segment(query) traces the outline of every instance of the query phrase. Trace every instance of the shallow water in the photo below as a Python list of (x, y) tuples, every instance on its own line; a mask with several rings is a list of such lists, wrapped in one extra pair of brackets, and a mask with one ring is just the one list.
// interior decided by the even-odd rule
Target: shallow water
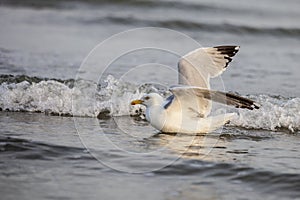
[[(121, 143), (119, 151), (110, 146), (98, 153), (91, 150), (94, 154), (101, 156), (99, 162), (86, 151), (79, 140), (73, 119), (69, 117), (46, 116), (41, 114), (25, 113), (8, 113), (2, 112), (0, 118), (3, 133), (1, 137), (1, 180), (1, 189), (5, 199), (39, 199), (100, 198), (128, 198), (137, 199), (146, 194), (145, 199), (196, 199), (200, 196), (204, 198), (230, 199), (240, 197), (246, 197), (251, 195), (251, 199), (264, 198), (271, 199), (284, 198), (291, 199), (299, 196), (299, 157), (297, 148), (300, 142), (298, 135), (260, 130), (247, 130), (236, 128), (226, 128), (221, 135), (212, 133), (208, 137), (216, 143), (207, 155), (198, 154), (196, 150), (201, 150), (200, 144), (204, 136), (196, 136), (195, 141), (199, 141), (182, 155), (181, 142), (169, 147), (173, 148), (156, 155), (155, 160), (145, 154), (141, 160), (135, 160), (122, 148), (133, 149), (138, 152), (159, 149), (175, 137), (183, 140), (191, 136), (185, 136), (159, 135), (154, 137), (142, 132), (139, 138), (124, 135), (112, 127), (112, 122), (105, 120), (100, 120), (104, 133)], [(89, 133), (96, 134), (93, 130), (97, 129), (92, 118), (80, 118), (79, 121), (84, 123), (89, 129)], [(124, 166), (137, 171), (146, 170), (141, 174), (131, 174), (115, 171), (117, 168), (124, 170)], [(134, 126), (134, 122), (128, 117), (123, 117), (128, 126)], [(162, 167), (161, 169), (147, 172), (157, 166)], [(174, 159), (180, 156), (178, 160)]]
[[(1, 199), (202, 199), (300, 199), (300, 153), (298, 149), (300, 142), (300, 95), (299, 74), (300, 30), (298, 4), (296, 0), (283, 1), (271, 0), (244, 2), (233, 0), (224, 2), (214, 1), (115, 1), (54, 1), (48, 2), (35, 0), (25, 1), (1, 1), (0, 12), (0, 128), (0, 187)], [(194, 48), (194, 43), (185, 39), (191, 37), (203, 46), (214, 46), (224, 44), (237, 44), (242, 48), (221, 78), (212, 81), (212, 88), (237, 92), (260, 103), (262, 108), (256, 111), (240, 110), (215, 105), (213, 113), (222, 111), (238, 113), (237, 117), (222, 129), (206, 135), (160, 134), (139, 117), (132, 117), (141, 108), (128, 106), (130, 101), (150, 91), (156, 91), (166, 95), (165, 88), (177, 82), (176, 65), (180, 55), (151, 48), (132, 51), (118, 57), (105, 69), (104, 59), (115, 56), (116, 51), (108, 50), (86, 71), (79, 69), (81, 62), (96, 45), (114, 34), (134, 28), (146, 27), (152, 26), (172, 29), (186, 35), (171, 34), (158, 37), (150, 31), (145, 33), (143, 37), (156, 40), (153, 44), (176, 49), (183, 53)], [(93, 76), (93, 72), (99, 81), (78, 80), (77, 78)], [(129, 47), (132, 41), (118, 40), (120, 47)], [(97, 74), (95, 68), (107, 70), (102, 74)], [(142, 65), (146, 63), (160, 63), (161, 65)], [(145, 38), (135, 38), (137, 44)], [(132, 66), (141, 66), (131, 71)]]

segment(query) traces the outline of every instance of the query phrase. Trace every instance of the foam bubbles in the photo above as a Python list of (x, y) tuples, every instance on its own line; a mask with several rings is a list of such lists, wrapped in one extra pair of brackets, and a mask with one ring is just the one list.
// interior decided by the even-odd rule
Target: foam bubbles
[(0, 86), (0, 106), (3, 110), (16, 111), (42, 112), (50, 112), (62, 114), (71, 114), (71, 103), (72, 90), (67, 86), (62, 83), (52, 80), (47, 81), (42, 81), (38, 83), (34, 83), (30, 84), (27, 80), (19, 83), (9, 83), (11, 84), (3, 83)]
[(260, 95), (258, 96), (251, 96), (250, 98), (254, 99), (261, 105), (260, 109), (251, 111), (247, 110), (239, 109), (237, 110), (238, 114), (238, 117), (231, 121), (231, 125), (247, 128), (260, 129), (265, 129), (274, 131), (280, 128), (284, 128), (289, 130), (293, 132), (300, 130), (300, 98), (291, 98), (289, 99), (281, 97), (277, 97), (265, 95)]
[(138, 87), (128, 83), (118, 81), (112, 76), (109, 75), (102, 86), (90, 81), (80, 80), (76, 81), (72, 87), (59, 81), (53, 80), (44, 80), (37, 83), (33, 82), (24, 81), (17, 83), (9, 83), (5, 82), (0, 85), (0, 107), (2, 110), (15, 111), (40, 112), (61, 115), (65, 115), (87, 117), (97, 117), (101, 112), (105, 112), (109, 115), (117, 116), (124, 115), (129, 115), (134, 112), (132, 107), (130, 106), (130, 102), (132, 99), (139, 98), (143, 93)]
[[(93, 82), (83, 80), (71, 81), (72, 84), (57, 80), (39, 80), (39, 82), (24, 81), (20, 82), (2, 82), (0, 85), (0, 106), (1, 110), (16, 111), (40, 112), (48, 114), (54, 114), (68, 116), (93, 117), (135, 115), (144, 112), (143, 106), (131, 106), (130, 103), (133, 99), (139, 98), (146, 93), (153, 92), (158, 92), (163, 93), (156, 85), (147, 84), (140, 86), (118, 80), (110, 75), (100, 85)], [(262, 129), (275, 131), (281, 128), (287, 129), (293, 132), (300, 130), (300, 98), (286, 98), (278, 96), (260, 95), (248, 97), (261, 104), (261, 108), (257, 110), (233, 109), (228, 111), (238, 113), (237, 117), (230, 122), (230, 125), (240, 127), (252, 129)]]

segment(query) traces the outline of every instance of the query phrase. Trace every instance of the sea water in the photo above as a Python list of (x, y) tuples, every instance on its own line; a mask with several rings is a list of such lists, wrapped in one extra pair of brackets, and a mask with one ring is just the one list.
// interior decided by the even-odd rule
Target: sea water
[[(300, 45), (299, 2), (294, 0), (285, 1), (269, 0), (245, 2), (235, 0), (225, 1), (109, 1), (15, 1), (0, 1), (0, 109), (1, 139), (0, 182), (1, 199), (197, 199), (299, 199), (300, 166), (299, 151), (300, 110), (299, 59)], [(131, 52), (114, 61), (106, 73), (99, 75), (99, 81), (79, 79), (88, 71), (80, 71), (82, 62), (96, 45), (121, 32), (149, 26), (171, 29), (184, 34), (198, 42), (202, 46), (215, 46), (225, 44), (240, 45), (241, 49), (222, 76), (222, 90), (234, 92), (254, 100), (262, 106), (254, 111), (217, 106), (213, 112), (233, 112), (238, 115), (228, 124), (218, 131), (206, 135), (160, 134), (143, 119), (144, 107), (130, 105), (130, 101), (150, 92), (157, 92), (168, 97), (167, 87), (177, 82), (176, 67), (179, 56), (149, 49)], [(151, 62), (171, 67), (155, 70), (137, 71), (133, 77), (121, 78), (132, 67)], [(159, 43), (174, 47), (187, 43), (170, 35), (160, 39)], [(108, 56), (114, 55), (113, 51), (107, 51)], [(125, 45), (127, 41), (121, 41), (120, 46)]]

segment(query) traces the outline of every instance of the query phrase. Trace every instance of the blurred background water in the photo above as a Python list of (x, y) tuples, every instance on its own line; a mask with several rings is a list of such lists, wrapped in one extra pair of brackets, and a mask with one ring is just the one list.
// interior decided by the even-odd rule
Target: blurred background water
[[(1, 199), (195, 199), (293, 199), (300, 198), (300, 153), (299, 149), (300, 105), (299, 65), (300, 61), (300, 22), (299, 1), (295, 0), (282, 1), (278, 0), (247, 1), (231, 0), (226, 1), (206, 0), (169, 1), (165, 0), (153, 1), (143, 0), (139, 1), (59, 0), (46, 1), (38, 0), (0, 0), (0, 109), (0, 122), (1, 126), (0, 137), (0, 182)], [(155, 131), (144, 121), (135, 120), (127, 115), (133, 110), (128, 110), (128, 101), (136, 95), (137, 86), (132, 83), (125, 83), (114, 79), (125, 69), (140, 64), (143, 58), (151, 55), (153, 60), (176, 68), (176, 60), (171, 56), (160, 56), (160, 54), (143, 51), (124, 58), (115, 63), (116, 70), (109, 71), (113, 75), (105, 80), (107, 84), (100, 86), (91, 82), (78, 83), (91, 90), (97, 88), (97, 109), (110, 112), (120, 117), (93, 118), (93, 109), (83, 106), (76, 115), (90, 118), (73, 118), (52, 115), (73, 115), (71, 105), (73, 86), (82, 61), (96, 45), (113, 35), (130, 29), (143, 27), (158, 27), (171, 29), (187, 35), (203, 46), (215, 46), (225, 44), (241, 45), (241, 49), (227, 71), (222, 76), (225, 89), (253, 98), (262, 104), (262, 109), (256, 112), (238, 111), (240, 118), (219, 132), (213, 133), (206, 136), (197, 136), (191, 148), (183, 148), (185, 139), (190, 140), (189, 136), (176, 136), (180, 139), (177, 146), (171, 146), (159, 155), (142, 155), (137, 163), (126, 151), (145, 152), (162, 148), (175, 137), (171, 135), (154, 135)], [(100, 163), (92, 157), (84, 147), (78, 136), (78, 124), (85, 125), (81, 130), (89, 141), (103, 133), (122, 148), (118, 150), (110, 146), (101, 146), (101, 152), (95, 152), (105, 163)], [(140, 169), (150, 169), (160, 166), (167, 166), (158, 170), (145, 172), (140, 174), (122, 173), (106, 166), (107, 162), (113, 166), (134, 168), (134, 164), (138, 163)], [(147, 78), (170, 79), (170, 73), (157, 70)], [(170, 45), (182, 42), (175, 37), (165, 37), (159, 42)], [(121, 99), (111, 104), (111, 89), (127, 92), (113, 97)], [(210, 152), (207, 156), (201, 155), (201, 151), (208, 146)], [(213, 144), (201, 144), (203, 138), (213, 141)], [(140, 92), (145, 92), (153, 88), (145, 86)], [(99, 139), (89, 145), (97, 147)], [(143, 82), (143, 76), (135, 78)], [(121, 129), (126, 129), (128, 134), (124, 134)], [(117, 114), (115, 110), (122, 110)]]

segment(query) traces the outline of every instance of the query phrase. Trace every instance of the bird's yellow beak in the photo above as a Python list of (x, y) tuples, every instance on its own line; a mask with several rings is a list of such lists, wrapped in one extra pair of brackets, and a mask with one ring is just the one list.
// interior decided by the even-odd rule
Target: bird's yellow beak
[(143, 100), (133, 100), (131, 103), (131, 105), (142, 104), (143, 102)]

